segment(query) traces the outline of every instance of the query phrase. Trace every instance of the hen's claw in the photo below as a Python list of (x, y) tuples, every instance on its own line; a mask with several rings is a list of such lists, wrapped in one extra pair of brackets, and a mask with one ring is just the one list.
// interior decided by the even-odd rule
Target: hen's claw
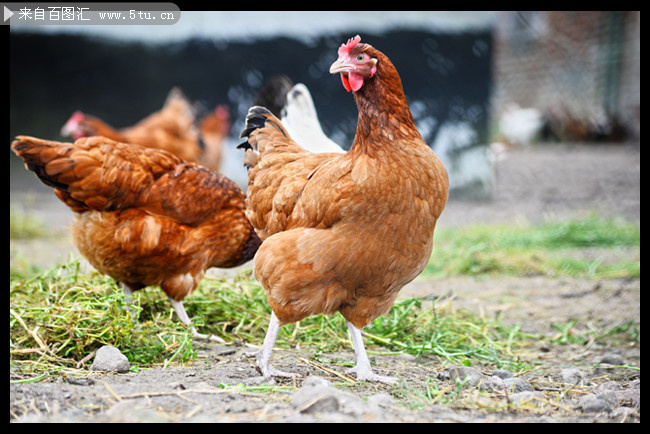
[(296, 373), (288, 373), (277, 369), (267, 364), (265, 366), (258, 358), (257, 364), (257, 368), (260, 373), (265, 377), (271, 376), (272, 377), (278, 377), (285, 378), (296, 379), (301, 377), (301, 375)]
[(226, 343), (226, 341), (219, 337), (214, 335), (210, 335), (198, 333), (196, 329), (192, 326), (192, 336), (193, 338), (205, 340), (217, 343)]
[(345, 371), (348, 374), (356, 374), (357, 381), (365, 381), (378, 382), (390, 385), (396, 384), (399, 380), (395, 377), (378, 375), (374, 373), (370, 370), (366, 368), (356, 366)]
[(194, 326), (192, 325), (190, 320), (185, 310), (181, 301), (177, 301), (170, 297), (168, 297), (180, 321), (186, 326), (191, 327), (192, 337), (194, 338), (206, 340), (218, 343), (226, 343), (223, 339), (214, 335), (209, 335), (198, 333)]

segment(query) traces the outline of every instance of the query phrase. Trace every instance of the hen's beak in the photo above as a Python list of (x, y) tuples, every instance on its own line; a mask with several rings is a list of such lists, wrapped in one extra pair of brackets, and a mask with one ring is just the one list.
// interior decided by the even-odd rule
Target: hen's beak
[(337, 61), (332, 64), (330, 68), (330, 72), (331, 74), (347, 72), (351, 71), (354, 68), (348, 64), (346, 62), (347, 59), (343, 57), (337, 59)]
[(70, 120), (61, 128), (60, 133), (63, 137), (71, 136), (73, 131), (75, 130), (78, 124), (73, 122), (74, 121)]
[(74, 139), (79, 138), (72, 135), (79, 127), (84, 117), (83, 113), (80, 111), (75, 111), (71, 117), (61, 129), (60, 134), (63, 136), (73, 136)]

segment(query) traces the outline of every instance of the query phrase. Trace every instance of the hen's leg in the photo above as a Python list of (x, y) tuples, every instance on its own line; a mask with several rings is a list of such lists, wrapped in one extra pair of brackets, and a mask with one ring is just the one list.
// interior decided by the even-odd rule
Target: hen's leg
[(357, 379), (371, 381), (380, 382), (388, 384), (395, 384), (398, 380), (393, 377), (377, 375), (373, 373), (370, 364), (365, 348), (360, 330), (355, 327), (352, 323), (347, 322), (347, 324), (355, 351), (356, 357), (356, 366), (345, 371), (348, 373), (356, 373)]
[(298, 374), (282, 372), (276, 369), (270, 365), (270, 359), (280, 326), (276, 315), (272, 311), (272, 313), (268, 329), (261, 349), (256, 356), (256, 364), (263, 376), (272, 376), (294, 378), (299, 376)]
[[(119, 286), (121, 286), (125, 295), (125, 301), (130, 304), (134, 303), (133, 302), (133, 291), (129, 286), (122, 282), (119, 282)], [(136, 315), (136, 311), (130, 306), (126, 306), (126, 308), (129, 312), (132, 320), (135, 320)]]
[(226, 343), (223, 339), (213, 335), (199, 334), (191, 322), (187, 314), (181, 301), (177, 301), (169, 297), (168, 297), (180, 321), (185, 325), (191, 328), (192, 336), (199, 339), (202, 339), (220, 343)]
[(132, 303), (133, 301), (133, 291), (125, 284), (121, 282), (119, 282), (119, 284), (122, 288), (125, 295), (125, 298), (127, 302)]

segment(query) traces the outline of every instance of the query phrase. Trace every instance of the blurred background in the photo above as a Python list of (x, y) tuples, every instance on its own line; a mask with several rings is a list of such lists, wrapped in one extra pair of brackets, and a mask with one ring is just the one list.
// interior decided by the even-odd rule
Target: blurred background
[[(533, 220), (548, 212), (596, 207), (601, 212), (623, 213), (626, 218), (639, 219), (640, 61), (640, 12), (593, 11), (587, 12), (514, 11), (502, 12), (238, 12), (182, 11), (180, 20), (171, 26), (12, 26), (10, 32), (10, 142), (18, 133), (61, 141), (60, 129), (76, 109), (98, 117), (117, 128), (130, 126), (161, 108), (171, 88), (179, 87), (188, 98), (208, 108), (227, 105), (232, 123), (231, 137), (224, 143), (221, 171), (245, 188), (246, 173), (242, 165), (243, 153), (235, 149), (246, 113), (265, 81), (279, 73), (310, 88), (324, 132), (346, 149), (353, 143), (357, 113), (353, 98), (328, 71), (340, 44), (356, 34), (389, 56), (400, 73), (408, 102), (421, 134), (447, 166), (451, 182), (449, 222), (462, 218), (485, 220), (505, 218), (518, 214)], [(24, 166), (10, 150), (11, 199), (45, 215), (49, 222), (68, 225), (72, 214)], [(521, 202), (536, 200), (525, 210)]]

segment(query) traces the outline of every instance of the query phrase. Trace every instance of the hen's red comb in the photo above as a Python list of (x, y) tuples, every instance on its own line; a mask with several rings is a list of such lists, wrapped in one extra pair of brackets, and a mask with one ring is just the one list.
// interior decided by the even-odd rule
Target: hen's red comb
[(79, 111), (75, 111), (69, 120), (70, 121), (77, 122), (81, 122), (84, 118), (85, 117), (82, 111), (77, 110)]
[(350, 50), (354, 48), (361, 40), (360, 36), (358, 35), (357, 35), (353, 38), (348, 39), (347, 43), (341, 45), (338, 51), (338, 56), (341, 57), (345, 55), (349, 54)]

